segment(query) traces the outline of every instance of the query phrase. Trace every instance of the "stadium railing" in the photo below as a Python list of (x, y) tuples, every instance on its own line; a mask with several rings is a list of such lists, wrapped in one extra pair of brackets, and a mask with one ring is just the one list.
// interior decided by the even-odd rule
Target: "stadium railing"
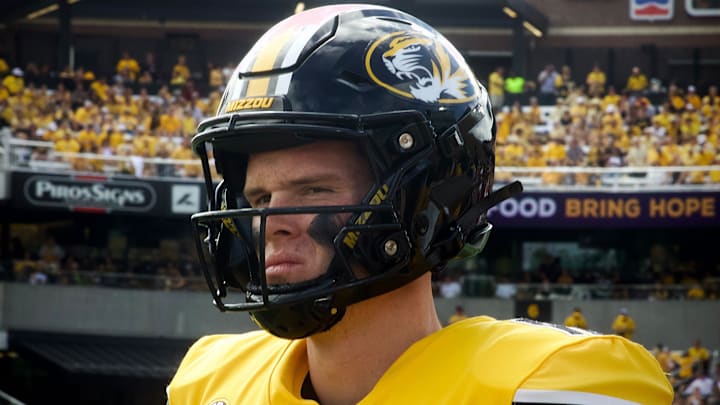
[[(511, 180), (522, 180), (526, 190), (562, 191), (566, 190), (581, 191), (585, 190), (594, 191), (601, 189), (617, 191), (628, 190), (682, 190), (715, 189), (720, 188), (720, 182), (712, 183), (711, 172), (720, 172), (720, 165), (687, 166), (607, 167), (587, 167), (565, 166), (535, 167), (516, 167), (500, 166), (496, 167), (496, 183), (500, 185)], [(113, 155), (85, 153), (57, 152), (53, 142), (38, 141), (14, 138), (7, 133), (2, 138), (3, 169), (8, 170), (29, 170), (41, 172), (64, 173), (98, 173), (106, 175), (141, 177), (199, 177), (200, 167), (199, 159), (182, 160), (154, 157), (146, 157), (131, 155)], [(76, 170), (77, 163), (96, 162), (100, 170)], [(550, 183), (542, 177), (548, 174), (561, 176)], [(145, 172), (148, 167), (151, 174), (135, 173), (139, 171)], [(692, 176), (691, 184), (685, 180)], [(584, 179), (578, 182), (580, 174)], [(196, 174), (187, 176), (188, 172)]]
[[(720, 172), (720, 165), (711, 165), (707, 166), (683, 166), (593, 167), (561, 166), (539, 167), (498, 166), (495, 168), (496, 184), (503, 184), (506, 180), (521, 180), (526, 190), (542, 190), (547, 191), (556, 190), (560, 191), (570, 189), (574, 191), (596, 191), (600, 188), (616, 191), (629, 190), (627, 191), (650, 190), (660, 191), (667, 190), (679, 191), (683, 190), (712, 189), (720, 189), (720, 182), (713, 182), (709, 172)], [(549, 183), (542, 178), (547, 174), (560, 174), (563, 176), (555, 183)], [(583, 175), (584, 181), (579, 183), (578, 175)], [(694, 176), (693, 182), (686, 182), (689, 176)]]
[[(467, 297), (538, 300), (602, 300), (606, 299), (671, 300), (689, 300), (688, 292), (693, 286), (682, 284), (637, 283), (633, 284), (595, 283), (579, 283), (567, 284), (512, 282), (496, 283), (493, 276), (474, 274), (469, 274), (462, 279), (462, 296)], [(15, 269), (12, 282), (35, 284), (70, 285), (157, 290), (175, 290), (206, 291), (207, 285), (204, 278), (198, 275), (187, 275), (145, 274), (130, 272), (114, 272), (87, 270), (73, 271), (60, 270), (48, 271), (26, 269)], [(712, 292), (720, 292), (720, 277), (706, 280), (703, 284), (707, 295), (700, 299), (709, 300), (719, 299)]]
[[(56, 152), (54, 142), (29, 140), (15, 138), (4, 136), (2, 167), (6, 170), (29, 170), (41, 172), (62, 173), (98, 173), (106, 175), (130, 175), (134, 177), (148, 177), (141, 174), (136, 176), (133, 172), (149, 166), (159, 173), (150, 177), (183, 177), (184, 170), (174, 170), (178, 168), (196, 167), (199, 171), (201, 163), (199, 159), (182, 160), (156, 157), (146, 157), (134, 155), (111, 155), (90, 153)], [(102, 170), (77, 170), (76, 166), (80, 161), (89, 162), (96, 162)], [(124, 173), (123, 168), (132, 169), (133, 173)]]

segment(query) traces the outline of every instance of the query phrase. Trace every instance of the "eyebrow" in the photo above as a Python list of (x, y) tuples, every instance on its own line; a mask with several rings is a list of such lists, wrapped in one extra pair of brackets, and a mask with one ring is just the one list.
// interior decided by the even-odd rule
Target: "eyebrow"
[[(343, 180), (336, 174), (334, 173), (326, 173), (328, 174), (313, 175), (290, 180), (282, 183), (282, 188), (289, 188), (298, 187), (327, 182), (338, 182)], [(248, 196), (257, 195), (266, 192), (266, 188), (258, 186), (259, 187), (253, 187), (247, 188), (243, 191), (243, 195)]]

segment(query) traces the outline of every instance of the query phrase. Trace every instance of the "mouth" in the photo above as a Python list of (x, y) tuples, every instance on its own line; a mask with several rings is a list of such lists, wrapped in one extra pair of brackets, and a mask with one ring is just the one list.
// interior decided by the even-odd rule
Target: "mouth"
[(300, 258), (285, 255), (275, 254), (268, 257), (265, 264), (265, 270), (267, 281), (269, 285), (274, 285), (290, 283), (298, 280), (293, 280), (302, 274), (303, 262)]

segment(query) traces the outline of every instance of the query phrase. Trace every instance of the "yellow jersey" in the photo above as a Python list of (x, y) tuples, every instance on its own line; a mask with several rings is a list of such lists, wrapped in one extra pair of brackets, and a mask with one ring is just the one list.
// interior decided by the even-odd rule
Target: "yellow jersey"
[(691, 346), (688, 350), (688, 355), (696, 361), (705, 361), (709, 360), (710, 356), (709, 352), (706, 348), (702, 347)]
[[(640, 345), (614, 335), (599, 335), (576, 329), (522, 320), (499, 321), (485, 316), (470, 318), (453, 324), (413, 344), (386, 371), (373, 388), (358, 404), (362, 405), (375, 404), (585, 404), (589, 405), (670, 404), (673, 398), (672, 388), (652, 354)], [(239, 335), (215, 335), (202, 338), (191, 347), (167, 389), (169, 405), (316, 404), (314, 400), (304, 399), (300, 393), (308, 372), (308, 363), (305, 340), (286, 340), (274, 337), (263, 330)]]
[(575, 327), (583, 329), (588, 329), (586, 320), (582, 314), (578, 312), (574, 312), (564, 320), (564, 325), (570, 327)]
[(612, 329), (615, 333), (628, 339), (632, 339), (635, 329), (635, 324), (634, 320), (630, 317), (625, 315), (619, 314), (614, 320), (612, 325)]

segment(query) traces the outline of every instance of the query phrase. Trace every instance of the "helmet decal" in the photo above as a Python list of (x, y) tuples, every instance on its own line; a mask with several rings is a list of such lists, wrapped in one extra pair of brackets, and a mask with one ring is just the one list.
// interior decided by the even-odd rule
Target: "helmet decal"
[[(364, 9), (361, 5), (337, 5), (308, 10), (279, 22), (263, 35), (238, 65), (238, 72), (242, 74), (247, 73), (255, 74), (289, 68), (298, 62), (304, 50), (327, 37), (327, 32), (323, 32), (321, 28), (335, 19), (338, 14)], [(290, 85), (293, 73), (291, 71), (271, 78), (270, 76), (261, 76), (244, 81), (233, 98), (248, 97), (255, 97), (275, 95), (281, 96), (286, 94)]]
[(475, 97), (476, 89), (471, 78), (466, 73), (468, 69), (453, 62), (443, 41), (429, 36), (422, 36), (415, 32), (397, 31), (381, 37), (370, 46), (365, 57), (365, 64), (368, 74), (374, 82), (396, 94), (409, 98), (431, 103), (466, 103)]
[[(389, 186), (387, 184), (383, 184), (376, 192), (370, 200), (369, 203), (371, 205), (378, 205), (385, 201), (388, 195), (389, 190)], [(354, 248), (357, 242), (359, 236), (359, 232), (349, 232), (343, 239), (343, 243), (350, 248)], [(367, 211), (358, 216), (354, 223), (357, 225), (361, 225), (365, 224), (369, 220), (373, 212)]]

